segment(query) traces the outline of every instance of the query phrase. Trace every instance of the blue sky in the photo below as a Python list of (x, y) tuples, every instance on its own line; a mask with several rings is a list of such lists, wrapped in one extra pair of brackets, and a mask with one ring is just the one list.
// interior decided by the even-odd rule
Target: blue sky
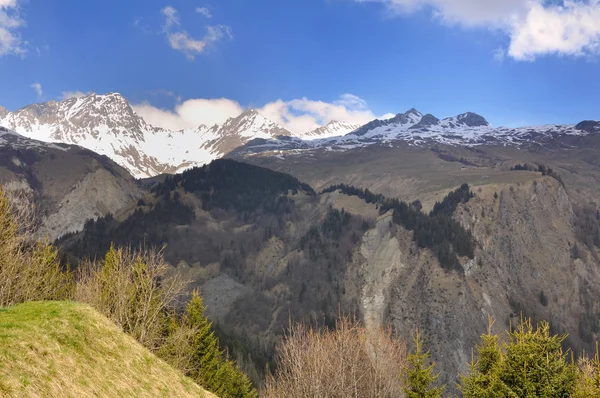
[[(600, 119), (600, 0), (554, 2), (538, 1), (537, 8), (528, 8), (527, 0), (507, 0), (501, 5), (481, 6), (481, 0), (211, 0), (0, 0), (0, 104), (11, 111), (30, 103), (58, 99), (73, 92), (120, 92), (139, 108), (141, 113), (156, 124), (183, 126), (227, 116), (247, 107), (263, 109), (267, 116), (291, 128), (301, 129), (337, 118), (357, 122), (414, 107), (442, 118), (470, 110), (484, 115), (494, 126), (578, 122), (584, 119)], [(2, 28), (14, 39), (2, 43)]]

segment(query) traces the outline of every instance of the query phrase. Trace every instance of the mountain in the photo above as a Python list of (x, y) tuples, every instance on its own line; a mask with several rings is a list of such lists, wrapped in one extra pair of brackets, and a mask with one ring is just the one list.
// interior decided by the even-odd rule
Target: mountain
[(49, 102), (27, 106), (14, 112), (0, 111), (0, 124), (25, 136), (47, 142), (57, 142), (78, 145), (109, 157), (126, 169), (136, 177), (150, 177), (164, 173), (175, 173), (196, 165), (201, 165), (223, 156), (232, 149), (254, 138), (272, 138), (291, 134), (290, 132), (269, 121), (254, 110), (249, 110), (237, 117), (228, 120), (222, 125), (209, 127), (201, 125), (194, 129), (178, 131), (169, 131), (148, 125), (133, 109), (126, 99), (117, 93), (102, 95), (90, 94), (83, 97)]
[(17, 199), (18, 206), (25, 208), (35, 203), (40, 236), (53, 240), (66, 233), (81, 230), (88, 219), (95, 219), (110, 213), (117, 213), (137, 200), (141, 195), (141, 190), (134, 178), (125, 170), (107, 157), (77, 146), (58, 143), (48, 143), (31, 139), (0, 127), (0, 185), (4, 191)]
[[(564, 174), (562, 183), (556, 173), (511, 169), (522, 156), (538, 156), (521, 151), (471, 154), (490, 158), (489, 165), (467, 166), (423, 147), (371, 148), (329, 154), (328, 158), (315, 157), (312, 162), (313, 180), (321, 183), (332, 172), (349, 183), (368, 182), (370, 192), (343, 184), (316, 192), (290, 175), (226, 159), (173, 176), (153, 186), (133, 208), (86, 225), (83, 232), (66, 236), (58, 242), (74, 259), (99, 256), (114, 242), (119, 245), (143, 243), (158, 247), (166, 245), (164, 254), (176, 272), (202, 292), (209, 317), (218, 324), (223, 341), (228, 342), (236, 357), (251, 358), (259, 373), (273, 357), (273, 350), (291, 321), (304, 321), (333, 326), (338, 313), (356, 313), (366, 324), (391, 326), (405, 340), (417, 327), (423, 334), (445, 384), (456, 385), (448, 376), (467, 371), (473, 345), (487, 329), (489, 315), (497, 320), (494, 331), (501, 333), (522, 315), (551, 321), (559, 333), (569, 333), (568, 345), (578, 351), (594, 349), (594, 341), (600, 337), (598, 296), (600, 289), (598, 266), (600, 227), (596, 205), (579, 201), (570, 174)], [(587, 169), (574, 169), (588, 184), (600, 175), (599, 169), (588, 164)], [(378, 193), (377, 184), (411, 198), (402, 203)], [(296, 174), (303, 171), (292, 157), (284, 165)], [(496, 164), (500, 156), (506, 163)]]
[(360, 124), (349, 123), (347, 122), (332, 121), (327, 124), (298, 136), (300, 138), (308, 140), (341, 136), (345, 135), (359, 128)]
[(254, 154), (278, 150), (278, 156), (311, 156), (315, 152), (324, 150), (343, 151), (376, 145), (391, 146), (406, 145), (428, 147), (441, 144), (457, 146), (474, 147), (485, 145), (501, 145), (518, 147), (545, 145), (549, 142), (563, 139), (572, 142), (572, 138), (587, 136), (600, 131), (600, 122), (588, 121), (575, 125), (554, 125), (514, 128), (501, 127), (495, 128), (483, 116), (470, 112), (441, 120), (430, 114), (423, 114), (414, 108), (388, 119), (371, 121), (345, 135), (311, 140), (285, 140), (277, 139), (252, 141), (232, 152), (229, 156), (250, 156)]
[(202, 136), (203, 142), (203, 147), (216, 154), (215, 158), (223, 156), (232, 150), (240, 146), (253, 139), (267, 139), (279, 137), (290, 137), (292, 133), (267, 119), (256, 110), (250, 109), (236, 117), (228, 119), (223, 125), (216, 125), (204, 132)]
[(600, 131), (598, 122), (586, 121), (576, 125), (554, 125), (518, 128), (494, 127), (481, 115), (470, 112), (442, 119), (430, 114), (424, 114), (413, 108), (386, 120), (374, 120), (362, 126), (345, 122), (333, 121), (314, 130), (300, 134), (295, 134), (267, 119), (256, 110), (250, 109), (220, 125), (204, 126), (178, 131), (170, 131), (148, 125), (133, 109), (124, 97), (116, 93), (102, 95), (90, 94), (83, 97), (30, 105), (13, 112), (0, 108), (0, 124), (28, 137), (42, 141), (78, 145), (109, 157), (138, 178), (151, 177), (165, 173), (177, 173), (194, 166), (199, 166), (228, 155), (234, 157), (276, 151), (279, 156), (309, 156), (316, 151), (343, 151), (375, 145), (397, 145), (428, 146), (442, 144), (458, 146), (505, 145), (515, 146), (544, 145), (558, 137), (570, 137), (585, 136)]

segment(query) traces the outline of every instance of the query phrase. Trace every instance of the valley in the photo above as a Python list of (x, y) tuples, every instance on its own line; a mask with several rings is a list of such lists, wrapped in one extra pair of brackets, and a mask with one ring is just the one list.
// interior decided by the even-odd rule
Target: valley
[[(190, 281), (186, 299), (194, 288), (202, 293), (207, 313), (235, 359), (258, 385), (264, 380), (266, 365), (273, 366), (275, 350), (291, 321), (333, 327), (339, 313), (356, 315), (365, 325), (390, 327), (403, 338), (420, 329), (445, 384), (454, 386), (459, 373), (467, 372), (472, 348), (487, 329), (488, 317), (496, 318), (495, 330), (502, 333), (522, 316), (549, 321), (554, 332), (569, 334), (566, 344), (577, 352), (592, 351), (600, 335), (600, 285), (597, 208), (600, 191), (600, 138), (595, 121), (573, 126), (495, 130), (480, 116), (470, 113), (443, 120), (412, 110), (386, 121), (374, 121), (339, 137), (327, 137), (333, 131), (348, 131), (334, 126), (298, 138), (252, 111), (207, 130), (167, 132), (148, 126), (120, 97), (113, 94), (27, 108), (0, 118), (7, 128), (0, 137), (0, 180), (5, 190), (40, 208), (38, 233), (56, 242), (65, 261), (76, 266), (85, 259), (102, 257), (112, 244), (164, 248), (165, 258), (172, 267), (170, 272)], [(472, 195), (453, 201), (463, 183)], [(435, 214), (440, 207), (449, 209), (439, 219)], [(526, 171), (515, 166), (536, 165)]]

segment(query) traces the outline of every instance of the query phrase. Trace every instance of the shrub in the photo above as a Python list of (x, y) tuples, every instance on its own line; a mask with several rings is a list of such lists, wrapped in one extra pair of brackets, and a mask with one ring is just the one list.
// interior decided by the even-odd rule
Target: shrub
[(281, 397), (297, 398), (306, 397), (403, 397), (401, 376), (406, 371), (405, 345), (392, 337), (391, 332), (380, 329), (368, 329), (359, 325), (356, 321), (347, 317), (343, 317), (337, 321), (334, 329), (317, 330), (302, 324), (292, 327), (276, 353), (278, 366), (275, 375), (268, 377), (263, 395), (268, 398)]
[(91, 305), (111, 319), (125, 331), (145, 346), (153, 350), (158, 348), (165, 323), (167, 310), (172, 307), (176, 299), (186, 286), (176, 277), (166, 278), (168, 267), (162, 257), (162, 253), (150, 250), (141, 250), (135, 251), (130, 248), (116, 248), (112, 246), (101, 262), (89, 261), (81, 266), (78, 273), (75, 295), (77, 300)]
[(70, 298), (72, 293), (72, 274), (61, 269), (57, 251), (54, 247), (46, 242), (34, 240), (29, 228), (27, 227), (31, 221), (29, 217), (32, 213), (27, 210), (15, 210), (4, 192), (0, 189), (0, 307), (8, 306), (26, 301), (43, 300), (57, 300)]

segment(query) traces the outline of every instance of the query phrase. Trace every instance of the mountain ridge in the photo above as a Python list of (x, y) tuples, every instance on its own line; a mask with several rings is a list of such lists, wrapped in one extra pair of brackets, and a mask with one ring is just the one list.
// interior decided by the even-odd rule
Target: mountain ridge
[(317, 150), (344, 150), (375, 145), (394, 145), (397, 141), (419, 146), (441, 144), (464, 146), (491, 145), (521, 145), (531, 143), (542, 143), (553, 137), (569, 135), (589, 135), (600, 131), (600, 122), (585, 121), (575, 125), (554, 125), (514, 128), (494, 127), (482, 116), (473, 112), (467, 112), (451, 117), (440, 119), (431, 114), (424, 114), (414, 108), (387, 119), (376, 119), (363, 125), (332, 120), (325, 125), (304, 133), (294, 133), (267, 118), (255, 109), (247, 109), (238, 116), (227, 119), (224, 123), (175, 131), (152, 126), (137, 114), (129, 102), (120, 93), (97, 94), (91, 93), (86, 96), (25, 106), (13, 112), (0, 108), (0, 124), (23, 135), (40, 141), (78, 145), (111, 158), (137, 178), (151, 177), (165, 173), (179, 173), (191, 167), (203, 165), (229, 154), (251, 155), (275, 150), (280, 152), (279, 156)]

